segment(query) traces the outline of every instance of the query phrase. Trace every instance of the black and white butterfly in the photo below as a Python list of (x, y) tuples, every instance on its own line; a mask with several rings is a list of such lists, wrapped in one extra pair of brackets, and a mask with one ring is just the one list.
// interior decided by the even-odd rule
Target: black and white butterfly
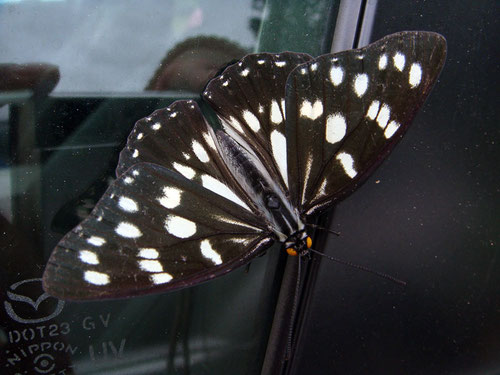
[(286, 52), (278, 54), (262, 53), (249, 55), (227, 68), (207, 85), (201, 97), (217, 114), (219, 126), (210, 126), (194, 100), (178, 101), (137, 122), (120, 157), (116, 171), (117, 179), (109, 188), (89, 216), (62, 239), (53, 252), (47, 265), (43, 280), (46, 292), (63, 299), (93, 299), (122, 297), (173, 290), (194, 285), (222, 275), (248, 262), (277, 241), (282, 242), (290, 255), (306, 255), (311, 245), (308, 229), (313, 217), (356, 189), (387, 155), (404, 134), (441, 71), (446, 56), (446, 41), (438, 34), (427, 32), (400, 32), (386, 37), (364, 48), (313, 58), (306, 54)]

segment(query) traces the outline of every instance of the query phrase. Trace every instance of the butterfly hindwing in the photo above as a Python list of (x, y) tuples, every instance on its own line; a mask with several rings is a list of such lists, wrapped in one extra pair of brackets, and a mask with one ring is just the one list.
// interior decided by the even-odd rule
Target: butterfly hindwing
[(84, 299), (115, 298), (176, 289), (202, 282), (223, 274), (245, 263), (272, 244), (273, 240), (259, 218), (238, 205), (163, 167), (154, 164), (140, 163), (131, 167), (112, 184), (92, 212), (90, 216), (63, 238), (53, 252), (44, 273), (44, 288), (52, 295), (65, 299)]
[(208, 84), (202, 98), (211, 105), (220, 118), (225, 130), (236, 139), (242, 139), (260, 158), (278, 184), (286, 191), (287, 187), (285, 125), (285, 83), (291, 71), (301, 64), (312, 59), (308, 54), (285, 52), (278, 54), (262, 53), (245, 56), (241, 61), (226, 68), (223, 73)]
[(364, 48), (321, 56), (297, 68), (290, 74), (286, 88), (288, 166), (289, 180), (295, 181), (290, 186), (291, 201), (307, 216), (327, 207), (356, 188), (383, 159), (405, 132), (416, 112), (424, 102), (444, 63), (446, 51), (446, 41), (439, 34), (424, 32), (403, 32), (388, 36)]

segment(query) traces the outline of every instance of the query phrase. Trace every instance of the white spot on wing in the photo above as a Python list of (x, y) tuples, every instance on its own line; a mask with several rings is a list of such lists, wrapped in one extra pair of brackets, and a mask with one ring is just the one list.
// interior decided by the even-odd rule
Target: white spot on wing
[(287, 165), (286, 140), (285, 136), (280, 132), (276, 130), (273, 130), (270, 137), (273, 156), (276, 162), (281, 175), (282, 175), (284, 181), (287, 187), (288, 186)]
[(104, 273), (93, 271), (85, 271), (84, 275), (84, 279), (89, 283), (96, 285), (104, 285), (109, 284), (110, 280), (108, 275)]
[(137, 139), (140, 140), (143, 138), (144, 134), (142, 132), (137, 135)]
[(170, 234), (176, 237), (181, 238), (188, 238), (195, 234), (197, 229), (196, 224), (192, 221), (181, 217), (176, 215), (169, 215), (165, 220), (164, 226)]
[(88, 264), (95, 265), (99, 264), (99, 260), (96, 253), (93, 252), (88, 250), (80, 250), (79, 253), (79, 259), (83, 262)]
[(422, 76), (422, 70), (420, 64), (417, 63), (413, 63), (410, 68), (409, 75), (409, 83), (412, 89), (416, 87), (420, 84)]
[(344, 74), (344, 72), (342, 68), (338, 66), (333, 66), (330, 70), (330, 81), (334, 84), (332, 85), (336, 86), (340, 85), (343, 80)]
[(188, 179), (193, 179), (196, 173), (195, 172), (193, 169), (189, 167), (176, 162), (173, 163), (173, 168), (181, 174)]
[(312, 63), (309, 68), (310, 68), (311, 71), (316, 71), (318, 66), (318, 64), (316, 63)]
[(319, 191), (317, 196), (322, 196), (326, 195), (326, 189), (327, 181), (326, 177), (322, 182), (320, 186)]
[(226, 216), (224, 216), (212, 214), (211, 217), (218, 221), (224, 222), (230, 224), (240, 226), (251, 229), (251, 230), (255, 231), (262, 232), (262, 229), (259, 228), (248, 224), (242, 221), (234, 220), (235, 219), (230, 219)]
[(95, 246), (102, 246), (106, 241), (104, 238), (96, 236), (92, 236), (87, 239), (87, 241), (88, 243)]
[(132, 157), (135, 158), (137, 158), (139, 155), (139, 151), (136, 149), (135, 148), (132, 154)]
[(170, 273), (163, 272), (162, 273), (158, 273), (150, 275), (150, 277), (151, 281), (155, 284), (161, 284), (169, 282), (173, 279), (172, 275), (168, 274)]
[(229, 118), (228, 124), (232, 126), (233, 128), (241, 133), (243, 133), (243, 128), (242, 128), (240, 123), (235, 117), (231, 116)]
[(200, 249), (202, 254), (205, 258), (210, 259), (215, 265), (219, 265), (222, 264), (222, 260), (220, 254), (215, 251), (209, 241), (210, 240), (203, 240), (200, 245)]
[(354, 168), (354, 161), (351, 155), (344, 152), (340, 152), (336, 157), (337, 161), (338, 159), (343, 168), (345, 172), (350, 178), (354, 178), (357, 174), (357, 172)]
[(286, 61), (276, 61), (275, 64), (277, 67), (284, 67), (286, 65)]
[(286, 119), (285, 103), (285, 99), (283, 97), (280, 102), (280, 104), (283, 116), (283, 119)]
[(364, 73), (362, 74), (358, 74), (355, 76), (354, 83), (354, 90), (356, 94), (358, 97), (362, 97), (365, 93), (367, 91), (368, 85), (368, 75)]
[(321, 116), (323, 112), (323, 106), (321, 101), (320, 100), (316, 100), (316, 101), (312, 106), (311, 104), (308, 100), (304, 100), (301, 105), (300, 110), (300, 114), (302, 117), (306, 117), (311, 119), (314, 120)]
[(333, 144), (338, 142), (343, 139), (346, 133), (347, 127), (346, 121), (344, 116), (338, 112), (327, 117), (326, 126), (325, 133), (326, 131), (326, 138), (327, 142)]
[(162, 272), (163, 268), (160, 262), (156, 260), (141, 260), (138, 262), (140, 267), (142, 271), (154, 273), (152, 272)]
[(125, 184), (130, 184), (135, 181), (134, 180), (134, 179), (129, 176), (126, 176), (123, 180)]
[(139, 257), (147, 259), (157, 259), (159, 256), (159, 254), (157, 250), (153, 248), (140, 248), (138, 254)]
[(151, 128), (156, 131), (160, 129), (161, 128), (161, 124), (159, 122), (155, 122), (157, 123), (153, 124)]
[(282, 122), (283, 121), (279, 105), (275, 99), (274, 98), (271, 102), (271, 108), (270, 117), (272, 122), (276, 124), (278, 124)]
[(115, 232), (119, 235), (126, 238), (137, 238), (142, 236), (142, 232), (133, 224), (126, 222), (120, 222), (116, 228), (115, 227)]
[(261, 59), (256, 62), (260, 65), (261, 65), (265, 63), (265, 60), (263, 59)]
[(387, 64), (387, 56), (388, 55), (385, 54), (381, 55), (378, 62), (378, 66), (379, 70), (384, 70), (386, 68)]
[(301, 201), (303, 205), (305, 201), (305, 197), (306, 189), (310, 175), (312, 167), (312, 157), (309, 153), (307, 156), (307, 158), (306, 165), (304, 173), (304, 181), (302, 193), (301, 198), (302, 196)]
[(119, 199), (118, 204), (121, 209), (125, 211), (130, 213), (139, 211), (138, 210), (138, 206), (136, 201), (130, 198), (123, 196), (122, 195)]
[(226, 185), (221, 182), (213, 177), (208, 175), (202, 175), (201, 178), (203, 187), (225, 198), (230, 200), (239, 205), (249, 210), (250, 210), (246, 204)]
[(208, 146), (214, 150), (216, 150), (216, 146), (212, 137), (209, 132), (204, 132), (203, 135), (203, 137), (205, 141), (208, 145)]
[(260, 130), (260, 123), (256, 116), (251, 112), (247, 110), (246, 110), (242, 112), (243, 117), (251, 129), (255, 132), (256, 132)]
[(165, 186), (164, 188), (163, 186), (163, 196), (157, 198), (158, 202), (163, 206), (168, 209), (172, 209), (176, 207), (180, 204), (181, 196), (182, 191), (176, 188), (172, 187)]
[(405, 64), (405, 56), (401, 52), (397, 52), (393, 57), (393, 61), (394, 65), (399, 71), (403, 71)]
[(400, 124), (398, 122), (394, 121), (390, 121), (386, 128), (385, 127), (384, 135), (387, 139), (391, 138), (398, 129), (400, 126)]
[(248, 68), (245, 68), (244, 70), (240, 72), (241, 76), (245, 76), (244, 77), (248, 76), (248, 75), (250, 71)]
[(201, 144), (195, 140), (193, 140), (192, 145), (193, 152), (194, 152), (196, 156), (201, 162), (205, 163), (209, 161), (210, 159), (207, 153)]
[(377, 116), (380, 106), (380, 102), (375, 100), (371, 103), (366, 114), (366, 118), (367, 116), (370, 120), (374, 120)]
[(380, 128), (381, 127), (383, 129), (385, 128), (389, 120), (390, 116), (390, 107), (385, 104), (383, 104), (380, 110), (376, 119), (377, 122)]

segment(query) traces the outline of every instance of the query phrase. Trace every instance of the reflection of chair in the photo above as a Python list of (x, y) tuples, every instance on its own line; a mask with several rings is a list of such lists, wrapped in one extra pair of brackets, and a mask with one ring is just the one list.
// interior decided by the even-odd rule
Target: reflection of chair
[(55, 65), (42, 63), (31, 63), (27, 64), (0, 64), (0, 92), (5, 92), (27, 90), (38, 96), (50, 93), (58, 83), (60, 78), (59, 68)]
[(199, 93), (208, 81), (211, 78), (223, 67), (230, 61), (239, 59), (248, 53), (248, 52), (234, 43), (222, 38), (198, 36), (193, 38), (188, 39), (178, 44), (171, 50), (167, 54), (160, 64), (157, 70), (146, 87), (146, 90), (164, 91), (165, 90), (182, 90)]

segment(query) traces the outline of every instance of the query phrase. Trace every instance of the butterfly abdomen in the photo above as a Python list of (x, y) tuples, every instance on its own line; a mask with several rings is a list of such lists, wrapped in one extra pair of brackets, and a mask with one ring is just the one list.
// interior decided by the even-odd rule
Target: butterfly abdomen
[(260, 215), (266, 219), (269, 229), (273, 231), (282, 242), (292, 234), (302, 229), (304, 226), (300, 219), (298, 214), (293, 208), (283, 192), (273, 179), (269, 175), (266, 168), (255, 154), (222, 131), (217, 132), (217, 139), (221, 149), (222, 156), (225, 160), (228, 167), (235, 179), (253, 202)]

